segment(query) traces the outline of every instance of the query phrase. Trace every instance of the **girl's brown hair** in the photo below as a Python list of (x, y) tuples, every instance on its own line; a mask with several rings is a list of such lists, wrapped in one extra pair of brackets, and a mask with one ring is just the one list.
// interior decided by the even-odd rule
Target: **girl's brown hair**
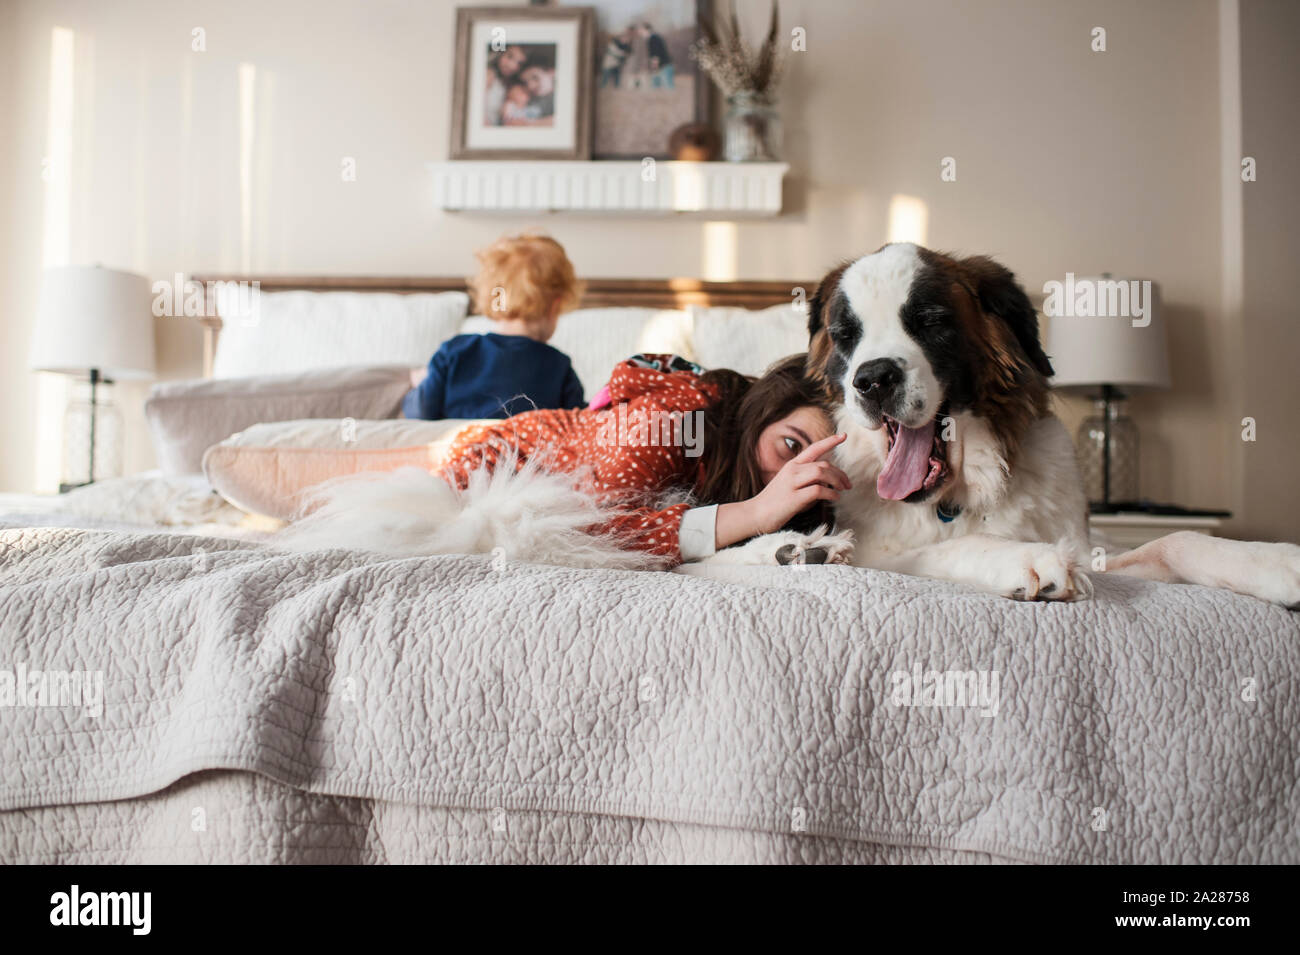
[[(797, 354), (781, 360), (756, 379), (725, 369), (711, 371), (702, 375), (702, 381), (718, 388), (721, 396), (705, 410), (703, 434), (703, 472), (696, 488), (696, 497), (705, 505), (745, 501), (757, 495), (765, 486), (759, 467), (757, 455), (758, 439), (765, 428), (801, 407), (813, 406), (829, 413), (830, 400), (825, 388), (805, 375), (806, 354)], [(811, 519), (817, 523), (824, 514), (820, 512)]]

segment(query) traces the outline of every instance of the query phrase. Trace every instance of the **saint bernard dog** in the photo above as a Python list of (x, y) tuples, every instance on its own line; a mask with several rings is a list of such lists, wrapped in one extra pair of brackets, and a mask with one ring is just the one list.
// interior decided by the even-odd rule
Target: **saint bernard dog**
[[(809, 303), (808, 374), (824, 382), (835, 402), (837, 427), (848, 437), (836, 450), (836, 462), (854, 483), (836, 505), (837, 534), (804, 535), (789, 531), (758, 538), (712, 558), (725, 563), (838, 562), (954, 581), (1017, 600), (1077, 601), (1092, 594), (1087, 505), (1070, 435), (1048, 408), (1052, 364), (1040, 345), (1036, 311), (1011, 272), (987, 257), (956, 258), (905, 243), (895, 243), (830, 271)], [(1288, 544), (1239, 542), (1183, 531), (1109, 558), (1103, 570), (1158, 580), (1221, 587), (1300, 609), (1300, 547)]]

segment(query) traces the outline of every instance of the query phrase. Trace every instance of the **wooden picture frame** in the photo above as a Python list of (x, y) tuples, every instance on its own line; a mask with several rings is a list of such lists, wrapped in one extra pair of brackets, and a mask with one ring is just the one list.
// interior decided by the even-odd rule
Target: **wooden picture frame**
[[(711, 126), (713, 117), (713, 83), (689, 54), (689, 45), (669, 43), (676, 46), (676, 82), (690, 81), (694, 93), (686, 100), (693, 105), (692, 116), (682, 115), (661, 129), (648, 141), (636, 143), (636, 149), (611, 145), (625, 138), (609, 129), (622, 113), (637, 115), (636, 108), (609, 97), (604, 69), (602, 39), (606, 44), (618, 27), (625, 26), (628, 15), (627, 4), (611, 0), (589, 0), (593, 5), (595, 20), (593, 67), (596, 82), (593, 91), (593, 158), (601, 160), (654, 159), (672, 159), (669, 139), (676, 128), (688, 124)], [(702, 34), (698, 23), (713, 19), (713, 0), (677, 0), (681, 5), (690, 7), (689, 20), (693, 43)], [(683, 10), (678, 21), (672, 24), (656, 23), (658, 29), (673, 25), (679, 31), (688, 18)], [(636, 11), (630, 19), (641, 21), (652, 14)], [(645, 0), (646, 10), (660, 6)]]
[[(459, 7), (456, 12), (456, 23), (450, 155), (452, 159), (585, 160), (591, 158), (594, 67), (595, 11), (587, 7), (518, 6), (514, 7)], [(516, 103), (514, 94), (533, 87), (516, 78), (534, 70), (545, 76), (546, 67), (527, 63), (528, 55), (545, 57), (550, 47), (550, 93), (539, 96), (534, 89), (528, 103)], [(517, 126), (507, 120), (496, 123), (483, 122), (486, 116), (505, 116), (507, 111), (515, 111)], [(500, 70), (507, 61), (513, 71), (508, 82)], [(536, 104), (549, 100), (549, 110)], [(501, 50), (493, 50), (488, 44), (501, 44)], [(510, 43), (511, 34), (524, 39)], [(503, 99), (495, 114), (496, 97)], [(563, 24), (573, 24), (573, 29), (561, 30)]]

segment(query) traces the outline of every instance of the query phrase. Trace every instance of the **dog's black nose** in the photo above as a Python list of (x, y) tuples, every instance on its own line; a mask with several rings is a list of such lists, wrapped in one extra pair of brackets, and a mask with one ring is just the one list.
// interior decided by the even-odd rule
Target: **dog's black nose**
[(896, 360), (886, 358), (869, 361), (859, 366), (854, 375), (853, 383), (856, 390), (864, 399), (883, 405), (894, 392), (903, 379), (903, 370)]

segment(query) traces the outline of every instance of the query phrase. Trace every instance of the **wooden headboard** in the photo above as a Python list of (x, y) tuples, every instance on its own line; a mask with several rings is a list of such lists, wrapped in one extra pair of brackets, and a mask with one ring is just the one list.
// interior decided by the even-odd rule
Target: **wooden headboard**
[[(682, 308), (688, 305), (728, 306), (756, 309), (792, 302), (798, 288), (811, 298), (817, 281), (779, 281), (763, 280), (707, 281), (695, 279), (629, 279), (587, 278), (579, 308), (635, 306), (653, 308)], [(251, 275), (195, 275), (190, 278), (210, 289), (209, 283), (255, 283), (263, 291), (339, 291), (406, 293), (468, 291), (466, 279), (460, 278), (385, 276), (307, 276)], [(210, 375), (221, 322), (209, 300), (205, 316), (201, 321), (204, 328), (204, 373)]]

